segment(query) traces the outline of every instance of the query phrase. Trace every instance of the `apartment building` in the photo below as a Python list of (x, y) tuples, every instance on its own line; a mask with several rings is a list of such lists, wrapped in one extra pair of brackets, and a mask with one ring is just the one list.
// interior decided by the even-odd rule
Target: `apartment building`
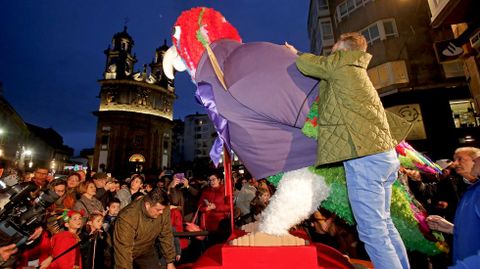
[(414, 128), (407, 140), (420, 150), (424, 151), (434, 158), (449, 158), (457, 146), (476, 145), (480, 139), (478, 111), (474, 101), (475, 94), (472, 94), (464, 69), (464, 58), (445, 61), (438, 61), (438, 49), (435, 45), (441, 40), (446, 40), (454, 36), (446, 30), (444, 26), (434, 26), (440, 15), (433, 16), (428, 2), (443, 2), (439, 0), (311, 0), (308, 21), (308, 31), (311, 42), (311, 52), (319, 54), (328, 55), (335, 40), (341, 33), (354, 31), (363, 33), (369, 44), (368, 51), (373, 57), (368, 69), (369, 75), (381, 98), (385, 108), (402, 116), (413, 124)]

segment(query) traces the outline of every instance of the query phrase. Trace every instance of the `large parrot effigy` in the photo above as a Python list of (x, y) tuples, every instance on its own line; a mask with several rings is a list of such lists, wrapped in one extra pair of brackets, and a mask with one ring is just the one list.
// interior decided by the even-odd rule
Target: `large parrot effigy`
[[(263, 213), (259, 226), (261, 232), (272, 235), (286, 235), (291, 227), (306, 219), (320, 206), (335, 213), (349, 224), (355, 223), (348, 201), (343, 165), (315, 168), (316, 152), (316, 104), (318, 80), (301, 75), (295, 64), (295, 56), (285, 46), (264, 42), (243, 43), (237, 31), (219, 12), (209, 8), (197, 7), (184, 12), (179, 16), (175, 24), (172, 39), (174, 45), (165, 53), (163, 66), (166, 77), (173, 79), (175, 71), (188, 71), (197, 87), (196, 98), (206, 109), (218, 132), (218, 138), (211, 151), (212, 160), (217, 164), (223, 147), (233, 150), (254, 178), (267, 178), (277, 186), (277, 190)], [(401, 184), (397, 182), (394, 186), (391, 210), (393, 220), (405, 243), (407, 249), (419, 251), (431, 255), (439, 253), (443, 247), (442, 240), (435, 240), (425, 225), (421, 225), (424, 215), (415, 205), (414, 201)], [(418, 164), (431, 164), (404, 142), (397, 147), (397, 152)]]

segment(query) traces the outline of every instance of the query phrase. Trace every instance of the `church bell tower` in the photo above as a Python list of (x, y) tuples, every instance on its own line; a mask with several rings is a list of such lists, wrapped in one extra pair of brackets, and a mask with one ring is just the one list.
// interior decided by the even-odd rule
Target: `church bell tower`
[(112, 39), (111, 45), (105, 50), (106, 62), (103, 77), (99, 82), (101, 86), (99, 95), (100, 101), (99, 110), (93, 113), (98, 117), (97, 126), (93, 170), (103, 170), (112, 173), (117, 176), (128, 176), (132, 173), (154, 173), (164, 167), (169, 167), (171, 160), (171, 143), (173, 123), (173, 103), (176, 97), (173, 81), (163, 75), (162, 65), (163, 55), (168, 48), (165, 43), (155, 51), (155, 57), (150, 66), (150, 71), (145, 63), (137, 72), (134, 66), (137, 60), (133, 50), (134, 43), (125, 26), (123, 31), (115, 34)]

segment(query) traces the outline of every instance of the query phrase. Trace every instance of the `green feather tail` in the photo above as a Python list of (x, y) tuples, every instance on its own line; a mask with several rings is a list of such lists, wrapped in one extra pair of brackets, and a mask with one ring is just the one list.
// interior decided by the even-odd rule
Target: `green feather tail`
[[(403, 240), (407, 249), (411, 251), (418, 251), (430, 256), (436, 255), (446, 250), (445, 243), (441, 240), (434, 242), (427, 239), (421, 232), (418, 226), (418, 222), (413, 214), (410, 204), (415, 201), (398, 181), (393, 184), (392, 191), (391, 217)], [(331, 188), (330, 194), (328, 198), (322, 202), (320, 206), (325, 209), (334, 213), (349, 225), (354, 225), (355, 222), (348, 198), (346, 183), (345, 171), (342, 165), (319, 168), (310, 167), (311, 171), (324, 177), (326, 182)], [(284, 173), (281, 173), (270, 177), (267, 179), (275, 185), (277, 185)]]

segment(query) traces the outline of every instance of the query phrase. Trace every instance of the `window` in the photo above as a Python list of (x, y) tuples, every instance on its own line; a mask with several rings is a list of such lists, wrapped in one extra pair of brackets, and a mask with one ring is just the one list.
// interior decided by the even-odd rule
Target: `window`
[(379, 39), (380, 37), (378, 26), (378, 24), (377, 26), (376, 24), (371, 27), (369, 27), (368, 32), (369, 30), (370, 37), (372, 40), (373, 41)]
[(321, 26), (322, 38), (324, 40), (332, 39), (334, 38), (331, 21), (329, 19), (326, 21), (322, 21), (320, 22)]
[(387, 38), (390, 37), (395, 37), (397, 34), (398, 33), (396, 27), (395, 22), (392, 18), (392, 20), (387, 20), (383, 21), (383, 25), (385, 33), (385, 35)]
[(354, 0), (347, 0), (347, 9), (349, 13), (353, 12), (354, 11), (356, 6)]
[(476, 127), (480, 126), (479, 123), (479, 118), (475, 115), (477, 115), (474, 104), (472, 99), (468, 99), (464, 100), (454, 100), (450, 101), (450, 106), (452, 111), (452, 115), (454, 120), (455, 128)]
[(368, 44), (371, 45), (374, 41), (379, 40), (384, 40), (388, 38), (396, 37), (398, 36), (398, 32), (396, 26), (395, 20), (393, 19), (387, 19), (385, 20), (381, 20), (374, 23), (359, 31), (360, 32), (364, 35), (367, 40)]
[(124, 51), (126, 51), (128, 47), (128, 44), (126, 42), (122, 42), (121, 45), (121, 49)]
[(108, 149), (109, 137), (109, 135), (102, 135), (101, 138), (100, 146), (102, 150)]
[(372, 1), (374, 0), (346, 0), (338, 5), (336, 9), (336, 14), (337, 22), (339, 22), (345, 17), (352, 13), (356, 10), (362, 7), (367, 3)]
[(109, 140), (109, 136), (107, 135), (103, 135), (101, 138), (101, 145), (108, 145)]
[(381, 38), (380, 37), (378, 26), (376, 22), (375, 24), (374, 24), (370, 26), (366, 29), (360, 32), (366, 37), (368, 43), (371, 44), (375, 41)]
[(326, 0), (318, 0), (318, 9), (321, 10), (327, 10), (329, 9), (328, 5), (328, 1)]
[(347, 3), (345, 2), (341, 4), (340, 4), (338, 8), (337, 9), (337, 10), (339, 14), (339, 20), (344, 17), (348, 15)]

